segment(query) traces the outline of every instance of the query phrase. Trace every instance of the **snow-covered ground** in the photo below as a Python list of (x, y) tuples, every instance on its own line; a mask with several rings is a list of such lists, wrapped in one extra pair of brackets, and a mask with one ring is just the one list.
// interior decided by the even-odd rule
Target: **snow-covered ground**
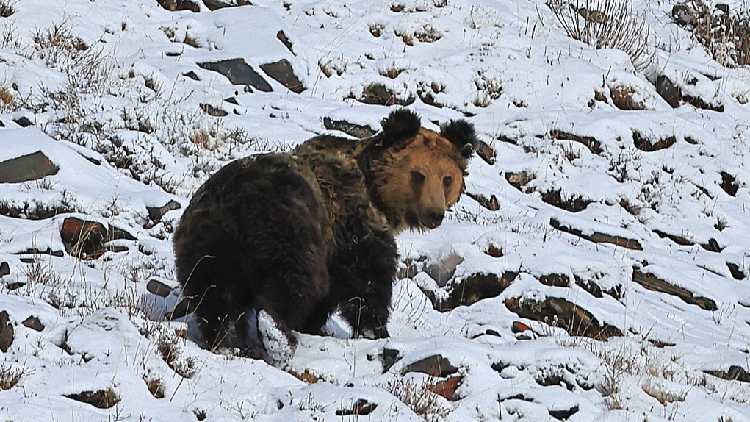
[[(633, 59), (621, 49), (595, 49), (568, 36), (550, 8), (541, 0), (435, 0), (269, 1), (205, 1), (232, 5), (212, 11), (199, 0), (162, 1), (195, 9), (171, 12), (154, 0), (0, 1), (14, 10), (0, 21), (0, 264), (0, 311), (6, 311), (10, 329), (0, 317), (0, 419), (11, 421), (235, 421), (334, 421), (351, 420), (396, 421), (750, 421), (750, 144), (750, 71), (720, 66), (670, 14), (677, 1), (635, 0), (632, 13), (650, 27), (646, 55)], [(285, 368), (202, 349), (187, 339), (187, 322), (164, 320), (178, 300), (177, 291), (155, 294), (157, 284), (175, 287), (171, 235), (191, 195), (209, 175), (234, 158), (270, 151), (285, 151), (317, 134), (332, 133), (337, 121), (376, 131), (380, 120), (400, 103), (418, 112), (427, 128), (461, 116), (472, 122), (496, 159), (473, 158), (465, 195), (436, 231), (400, 235), (403, 276), (395, 282), (389, 340), (348, 339), (341, 321), (331, 319), (331, 337), (300, 335), (296, 354)], [(15, 181), (4, 163), (33, 157), (48, 176)], [(271, 64), (291, 66), (298, 80), (286, 85), (269, 76)], [(671, 106), (655, 89), (666, 79), (681, 90), (681, 100)], [(238, 65), (222, 75), (220, 63)], [(747, 7), (740, 2), (728, 5), (733, 12)]]

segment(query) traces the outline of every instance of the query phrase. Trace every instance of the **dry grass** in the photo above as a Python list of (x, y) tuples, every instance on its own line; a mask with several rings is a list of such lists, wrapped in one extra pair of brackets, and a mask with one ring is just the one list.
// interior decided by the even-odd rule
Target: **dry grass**
[(649, 49), (648, 43), (650, 30), (643, 16), (637, 16), (633, 14), (630, 1), (610, 0), (547, 0), (547, 5), (555, 14), (561, 26), (569, 36), (599, 49), (607, 48), (620, 49), (628, 54), (634, 67), (638, 71), (642, 71), (652, 62), (654, 53)]
[(416, 382), (406, 377), (401, 377), (389, 380), (383, 388), (392, 395), (397, 398), (423, 419), (428, 422), (435, 422), (442, 421), (451, 409), (443, 404), (443, 398), (437, 394), (431, 392), (429, 388), (432, 384), (429, 379), (422, 382)]

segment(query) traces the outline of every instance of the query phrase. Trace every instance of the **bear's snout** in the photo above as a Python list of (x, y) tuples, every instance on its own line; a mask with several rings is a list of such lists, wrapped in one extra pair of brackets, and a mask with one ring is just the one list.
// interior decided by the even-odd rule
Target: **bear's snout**
[(444, 210), (440, 208), (432, 208), (427, 211), (422, 222), (427, 228), (432, 229), (436, 228), (441, 224), (444, 217)]

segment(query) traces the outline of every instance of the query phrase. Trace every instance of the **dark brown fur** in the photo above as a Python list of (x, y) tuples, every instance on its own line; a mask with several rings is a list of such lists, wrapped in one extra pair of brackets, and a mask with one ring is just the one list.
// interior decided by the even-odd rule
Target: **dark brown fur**
[(264, 309), (293, 343), (290, 330), (318, 333), (330, 314), (338, 308), (357, 334), (380, 338), (389, 336), (385, 326), (389, 316), (389, 305), (398, 256), (393, 236), (406, 228), (424, 230), (439, 225), (447, 208), (457, 201), (464, 188), (463, 176), (476, 139), (472, 126), (464, 121), (453, 121), (443, 127), (440, 134), (420, 127), (419, 118), (410, 111), (398, 110), (383, 121), (383, 131), (374, 137), (358, 142), (331, 136), (320, 136), (303, 143), (291, 154), (270, 154), (245, 158), (230, 163), (215, 174), (197, 191), (183, 215), (174, 237), (177, 274), (184, 295), (194, 301), (199, 325), (206, 340), (214, 347), (239, 347), (247, 351), (259, 345), (250, 336), (244, 312)]

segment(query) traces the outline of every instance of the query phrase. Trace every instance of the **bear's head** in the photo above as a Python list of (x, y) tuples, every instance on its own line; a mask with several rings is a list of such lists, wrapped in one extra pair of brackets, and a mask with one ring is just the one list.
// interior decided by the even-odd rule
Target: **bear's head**
[(372, 193), (375, 204), (385, 215), (392, 231), (396, 233), (408, 227), (415, 230), (423, 230), (435, 228), (441, 224), (446, 210), (457, 201), (465, 189), (464, 178), (468, 161), (478, 143), (473, 125), (463, 120), (453, 120), (441, 126), (440, 133), (422, 127), (418, 116), (412, 111), (403, 109), (392, 112), (382, 123), (383, 131), (374, 138), (364, 153), (366, 179)]

